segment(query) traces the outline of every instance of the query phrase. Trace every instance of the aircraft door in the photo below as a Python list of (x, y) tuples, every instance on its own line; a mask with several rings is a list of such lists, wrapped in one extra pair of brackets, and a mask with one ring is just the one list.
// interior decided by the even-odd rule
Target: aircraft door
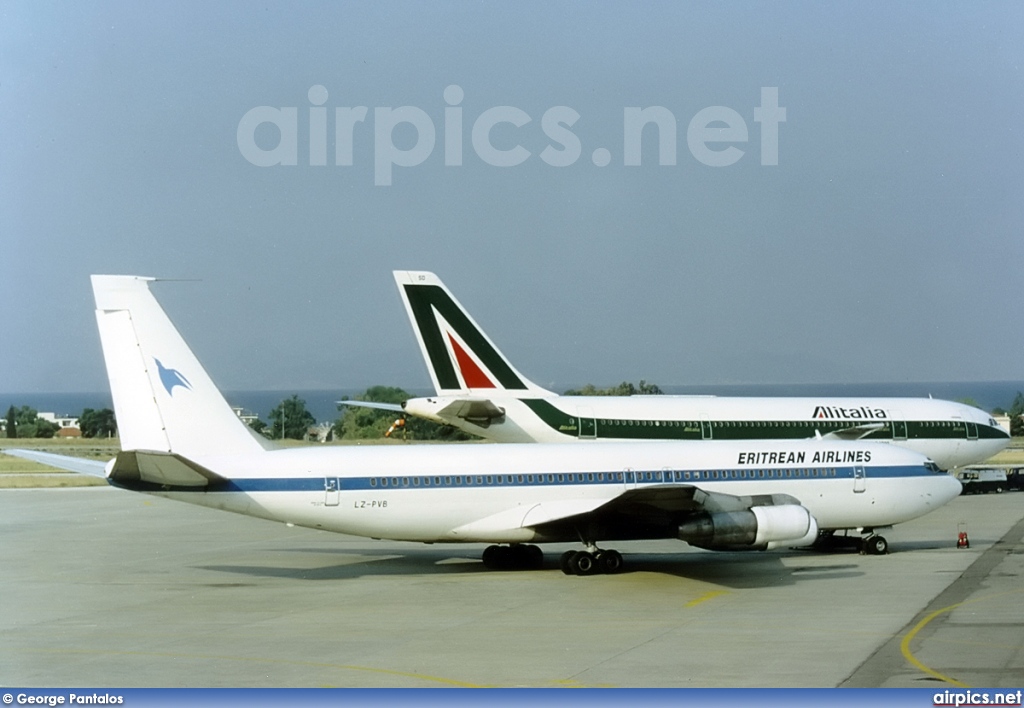
[(637, 489), (640, 474), (631, 468), (627, 468), (623, 471), (624, 489), (626, 490)]
[(713, 438), (711, 422), (705, 418), (701, 420), (701, 429), (702, 439), (709, 440)]
[(864, 492), (866, 488), (865, 479), (865, 468), (861, 465), (854, 466), (854, 493), (860, 493)]
[(578, 437), (581, 439), (596, 439), (596, 421), (594, 417), (592, 409), (588, 407), (580, 407), (578, 410)]
[(339, 479), (335, 477), (327, 477), (325, 480), (325, 506), (338, 506), (340, 498), (340, 488)]
[(978, 440), (978, 426), (976, 422), (966, 421), (966, 438), (969, 440)]
[(891, 417), (890, 423), (892, 432), (892, 439), (895, 441), (905, 441), (908, 437), (906, 421), (898, 410), (890, 410), (889, 413)]

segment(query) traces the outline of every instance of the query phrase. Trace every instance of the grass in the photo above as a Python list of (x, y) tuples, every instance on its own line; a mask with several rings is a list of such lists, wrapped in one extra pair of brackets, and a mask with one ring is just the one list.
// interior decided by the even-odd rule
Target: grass
[(17, 448), (37, 450), (64, 455), (105, 461), (115, 456), (120, 449), (118, 440), (66, 439), (16, 439), (0, 438), (0, 489), (89, 487), (107, 485), (104, 480), (86, 475), (70, 472), (32, 461), (3, 454), (5, 448)]
[(982, 464), (1003, 465), (1019, 465), (1024, 466), (1024, 438), (1017, 437), (1011, 439), (1010, 445)]

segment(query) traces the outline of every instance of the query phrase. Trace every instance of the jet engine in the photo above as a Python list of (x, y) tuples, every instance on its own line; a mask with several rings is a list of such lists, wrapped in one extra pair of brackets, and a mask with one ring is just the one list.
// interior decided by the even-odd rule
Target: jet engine
[(695, 546), (709, 550), (731, 551), (744, 550), (766, 550), (784, 545), (810, 545), (817, 538), (818, 530), (816, 521), (806, 508), (796, 503), (772, 506), (756, 506), (738, 511), (703, 512), (688, 519), (678, 527), (677, 537)]

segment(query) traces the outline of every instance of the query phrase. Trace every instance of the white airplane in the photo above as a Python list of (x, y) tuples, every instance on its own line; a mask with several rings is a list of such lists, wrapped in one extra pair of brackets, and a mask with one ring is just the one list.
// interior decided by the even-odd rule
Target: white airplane
[(963, 404), (929, 398), (731, 397), (699, 396), (560, 396), (535, 384), (516, 370), (436, 275), (429, 272), (397, 271), (393, 273), (437, 395), (411, 399), (402, 404), (363, 404), (393, 410), (456, 427), (475, 435), (499, 442), (568, 442), (602, 440), (793, 440), (821, 437), (832, 439), (885, 441), (919, 452), (946, 469), (984, 461), (1009, 444), (1009, 433), (987, 413)]
[[(117, 487), (300, 526), (374, 538), (424, 542), (490, 543), (483, 557), (488, 568), (540, 567), (543, 553), (535, 543), (581, 542), (585, 550), (565, 552), (561, 560), (563, 572), (582, 575), (621, 570), (624, 559), (617, 551), (597, 547), (599, 542), (629, 539), (676, 538), (710, 550), (757, 550), (813, 544), (821, 530), (854, 529), (865, 535), (864, 550), (884, 554), (888, 542), (873, 531), (923, 515), (959, 495), (961, 484), (922, 455), (892, 445), (834, 440), (782, 441), (617, 443), (588, 447), (560, 445), (429, 445), (271, 449), (239, 420), (150, 292), (150, 277), (92, 276), (97, 319), (123, 450), (100, 471), (101, 462), (88, 465)], [(60, 456), (14, 450), (10, 453), (82, 471), (83, 460), (64, 461)]]

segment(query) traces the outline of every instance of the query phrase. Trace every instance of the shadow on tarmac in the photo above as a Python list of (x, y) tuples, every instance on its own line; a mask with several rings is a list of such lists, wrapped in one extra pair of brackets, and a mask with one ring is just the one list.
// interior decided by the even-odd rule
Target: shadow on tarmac
[[(292, 565), (258, 565), (224, 564), (195, 566), (202, 570), (255, 577), (286, 579), (300, 581), (336, 581), (357, 580), (362, 577), (437, 575), (450, 575), (560, 573), (558, 553), (548, 552), (541, 570), (490, 570), (484, 567), (477, 550), (460, 551), (451, 549), (409, 550), (383, 555), (379, 549), (349, 549), (296, 548), (287, 553), (343, 556), (345, 561), (317, 567), (296, 567)], [(657, 574), (710, 583), (734, 589), (772, 587), (863, 576), (864, 572), (856, 562), (791, 567), (782, 562), (784, 558), (805, 555), (801, 552), (762, 554), (738, 553), (687, 552), (683, 553), (631, 553), (625, 555), (626, 563), (623, 571), (613, 576), (596, 575), (580, 579), (587, 581), (645, 574)], [(568, 582), (576, 576), (566, 576)]]

